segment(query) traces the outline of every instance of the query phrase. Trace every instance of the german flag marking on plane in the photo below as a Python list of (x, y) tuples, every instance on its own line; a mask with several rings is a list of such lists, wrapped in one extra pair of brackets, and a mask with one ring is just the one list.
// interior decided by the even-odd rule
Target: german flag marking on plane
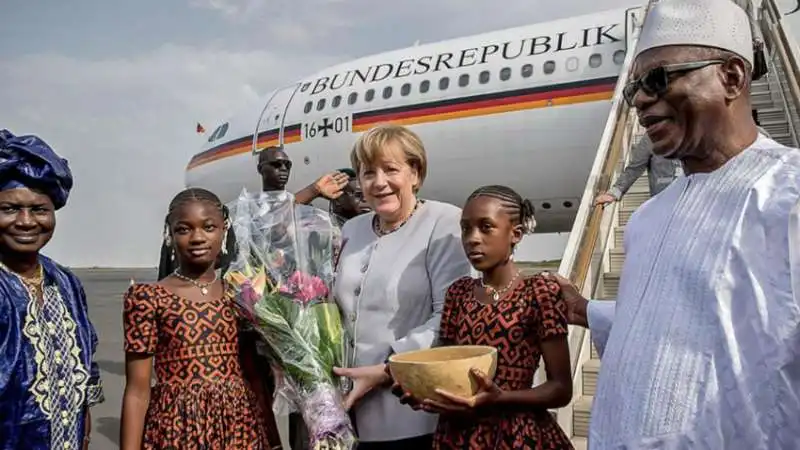
[[(613, 97), (617, 77), (604, 78), (485, 94), (354, 113), (352, 132), (362, 132), (379, 123), (389, 122), (404, 125), (412, 125), (525, 110), (609, 100)], [(207, 150), (194, 156), (187, 167), (189, 169), (231, 156), (251, 152), (253, 147), (252, 134)], [(302, 141), (301, 123), (284, 127), (284, 145)], [(257, 147), (262, 148), (278, 144), (278, 128), (259, 133)]]
[(455, 119), (556, 106), (612, 99), (617, 77), (612, 77), (558, 85), (543, 86), (460, 98), (357, 113), (353, 117), (353, 131), (358, 132), (365, 131), (378, 123), (390, 122), (405, 125), (427, 123)]

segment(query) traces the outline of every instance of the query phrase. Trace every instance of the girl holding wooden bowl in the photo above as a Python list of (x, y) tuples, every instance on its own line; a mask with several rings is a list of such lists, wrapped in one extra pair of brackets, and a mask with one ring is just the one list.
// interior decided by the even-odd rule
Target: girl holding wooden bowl
[[(396, 355), (389, 360), (395, 382), (393, 392), (414, 409), (440, 414), (432, 448), (462, 450), (527, 448), (572, 449), (571, 442), (547, 409), (566, 406), (573, 397), (567, 331), (566, 307), (558, 284), (539, 275), (523, 277), (513, 261), (514, 248), (535, 226), (532, 204), (506, 186), (486, 186), (477, 190), (468, 198), (461, 217), (461, 236), (463, 247), (473, 267), (483, 275), (479, 278), (463, 277), (450, 286), (445, 297), (439, 340), (441, 346), (454, 346)], [(547, 382), (530, 388), (541, 356), (547, 368)], [(496, 348), (496, 363), (479, 357), (493, 353), (491, 347)], [(488, 353), (479, 346), (490, 347)]]

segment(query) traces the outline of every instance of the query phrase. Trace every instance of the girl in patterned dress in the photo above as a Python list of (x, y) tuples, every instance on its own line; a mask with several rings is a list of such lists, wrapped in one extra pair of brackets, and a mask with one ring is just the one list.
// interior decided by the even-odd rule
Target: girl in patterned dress
[[(446, 295), (439, 338), (441, 345), (490, 345), (498, 350), (497, 370), (493, 379), (475, 370), (471, 373), (480, 390), (473, 398), (464, 398), (442, 391), (440, 400), (425, 399), (421, 404), (395, 384), (395, 390), (402, 402), (440, 415), (433, 445), (433, 449), (472, 450), (505, 449), (534, 449), (549, 450), (574, 448), (547, 409), (568, 405), (572, 396), (571, 370), (567, 337), (566, 306), (561, 297), (559, 285), (539, 275), (524, 278), (512, 260), (514, 249), (524, 235), (533, 231), (535, 224), (532, 204), (506, 186), (485, 186), (475, 191), (468, 199), (462, 213), (461, 225), (463, 247), (473, 267), (483, 275), (480, 279), (465, 277), (453, 282)], [(546, 365), (547, 381), (531, 389), (541, 355)]]
[[(178, 264), (172, 275), (152, 284), (135, 284), (125, 293), (123, 317), (126, 359), (126, 379), (122, 415), (121, 450), (159, 449), (236, 450), (265, 450), (279, 447), (279, 439), (268, 439), (268, 426), (276, 431), (271, 409), (262, 407), (244, 375), (239, 359), (239, 331), (235, 305), (214, 268), (228, 227), (227, 210), (213, 193), (202, 189), (191, 188), (179, 193), (171, 202), (166, 220), (165, 240), (172, 247)], [(157, 382), (151, 389), (151, 371), (154, 366)]]

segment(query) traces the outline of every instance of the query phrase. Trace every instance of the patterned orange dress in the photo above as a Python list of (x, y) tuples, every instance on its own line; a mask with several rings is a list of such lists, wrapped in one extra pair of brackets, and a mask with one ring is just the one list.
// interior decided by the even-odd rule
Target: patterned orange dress
[(235, 306), (229, 296), (205, 302), (194, 302), (174, 294), (158, 284), (137, 284), (130, 287), (125, 295), (123, 316), (126, 352), (153, 354), (157, 382), (151, 391), (150, 401), (145, 421), (143, 449), (237, 450), (241, 449), (264, 450), (270, 449), (264, 417), (254, 392), (245, 380), (239, 360), (238, 326)]
[[(459, 279), (450, 286), (445, 299), (440, 334), (441, 345), (493, 345), (499, 353), (494, 381), (502, 390), (523, 390), (531, 387), (541, 354), (541, 341), (556, 336), (567, 334), (566, 306), (559, 294), (560, 287), (538, 275), (523, 280), (508, 297), (492, 304), (484, 304), (475, 298), (474, 288), (478, 280), (467, 277)], [(505, 407), (482, 412), (476, 417), (464, 418), (440, 416), (434, 439), (433, 450), (491, 450), (510, 449), (553, 450), (573, 449), (569, 439), (547, 410), (524, 407)]]

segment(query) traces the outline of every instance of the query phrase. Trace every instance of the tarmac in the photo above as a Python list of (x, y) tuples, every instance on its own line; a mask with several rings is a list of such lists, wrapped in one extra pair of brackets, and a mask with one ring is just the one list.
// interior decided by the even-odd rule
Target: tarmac
[(125, 359), (123, 347), (122, 308), (122, 299), (133, 278), (137, 282), (154, 282), (158, 272), (154, 269), (72, 269), (82, 282), (86, 294), (90, 317), (96, 330), (99, 341), (95, 359), (100, 367), (105, 396), (104, 402), (92, 408), (92, 429), (90, 450), (108, 450), (119, 449), (120, 414), (125, 383)]

